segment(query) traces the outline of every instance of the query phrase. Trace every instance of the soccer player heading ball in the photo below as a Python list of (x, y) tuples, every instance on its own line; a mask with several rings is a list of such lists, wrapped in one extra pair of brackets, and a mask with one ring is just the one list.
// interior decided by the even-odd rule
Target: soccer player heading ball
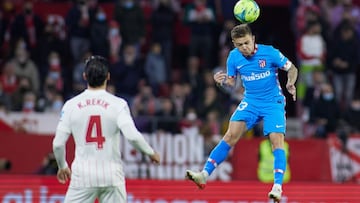
[[(100, 56), (91, 56), (86, 62), (83, 77), (87, 81), (88, 85), (87, 89), (80, 94), (66, 102), (63, 107), (53, 143), (53, 151), (59, 167), (57, 177), (60, 183), (64, 183), (71, 178), (70, 184), (64, 200), (65, 203), (81, 202), (82, 203), (93, 203), (96, 198), (101, 202), (126, 202), (126, 193), (124, 173), (121, 159), (120, 146), (120, 137), (121, 133), (134, 147), (147, 155), (155, 163), (159, 163), (160, 159), (159, 154), (154, 151), (136, 128), (130, 113), (128, 105), (124, 99), (114, 96), (106, 91), (106, 84), (110, 77), (107, 60)], [(65, 156), (65, 145), (71, 133), (75, 141), (75, 158), (70, 171)]]
[(284, 139), (286, 126), (285, 109), (285, 97), (279, 84), (277, 70), (280, 69), (287, 72), (287, 91), (291, 94), (294, 101), (296, 100), (296, 90), (295, 83), (297, 78), (298, 72), (297, 68), (277, 49), (272, 46), (255, 43), (255, 38), (248, 24), (242, 24), (234, 27), (231, 32), (232, 43), (235, 47), (229, 54), (227, 61), (227, 73), (220, 72), (214, 73), (214, 79), (219, 86), (235, 86), (235, 77), (239, 74), (241, 78), (245, 91), (243, 99), (231, 116), (228, 129), (223, 138), (211, 152), (201, 172), (197, 172), (189, 170), (186, 171), (186, 177), (191, 180), (201, 189), (205, 187), (207, 178), (215, 169), (220, 164), (226, 159), (229, 151), (238, 141), (242, 135), (243, 135), (261, 120), (263, 120), (263, 129), (264, 135), (268, 137), (272, 145), (273, 153), (275, 159), (274, 164), (274, 184), (268, 196), (276, 202), (280, 202), (282, 191), (282, 186), (283, 178), (286, 167), (286, 160), (284, 148)]

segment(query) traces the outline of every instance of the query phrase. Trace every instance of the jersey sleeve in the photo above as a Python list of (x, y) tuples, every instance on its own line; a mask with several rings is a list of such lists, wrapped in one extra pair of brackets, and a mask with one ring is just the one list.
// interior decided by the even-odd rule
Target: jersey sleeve
[(117, 120), (117, 124), (120, 129), (124, 126), (128, 124), (133, 124), (134, 122), (130, 112), (129, 106), (126, 104), (120, 111), (118, 114)]
[(125, 105), (124, 107), (119, 114), (119, 115), (117, 119), (117, 124), (125, 138), (138, 150), (148, 155), (153, 155), (154, 151), (151, 146), (147, 143), (141, 133), (140, 133), (136, 127), (131, 115), (130, 112), (128, 105)]
[(66, 153), (65, 146), (68, 139), (71, 133), (70, 124), (70, 112), (69, 103), (65, 103), (65, 104), (62, 109), (60, 116), (59, 122), (56, 130), (52, 145), (53, 145), (53, 152), (57, 162), (59, 168), (63, 169), (68, 167), (68, 165), (66, 161)]
[(61, 112), (58, 125), (57, 126), (57, 131), (61, 131), (70, 134), (71, 132), (70, 124), (70, 120), (71, 108), (69, 102), (66, 102), (63, 107), (61, 111)]
[(236, 72), (236, 66), (235, 66), (233, 54), (230, 53), (230, 54), (227, 60), (227, 76), (231, 78), (234, 78), (235, 77), (237, 73)]
[(59, 168), (63, 169), (68, 167), (68, 165), (66, 161), (66, 153), (65, 146), (66, 148), (66, 143), (70, 135), (71, 134), (62, 131), (58, 131), (57, 129), (52, 145), (53, 145), (53, 152), (57, 162)]
[(273, 49), (273, 53), (274, 59), (273, 64), (274, 66), (286, 71), (290, 69), (291, 65), (292, 64), (290, 60), (281, 53), (278, 49), (272, 48)]

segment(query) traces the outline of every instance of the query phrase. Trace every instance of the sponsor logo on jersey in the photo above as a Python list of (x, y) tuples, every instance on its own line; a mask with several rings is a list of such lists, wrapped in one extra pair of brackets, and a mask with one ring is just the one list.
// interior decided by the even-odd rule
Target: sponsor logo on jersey
[(260, 59), (259, 58), (258, 63), (260, 67), (260, 68), (264, 68), (266, 65), (266, 60), (264, 59)]
[(247, 81), (253, 81), (262, 79), (270, 76), (270, 72), (268, 69), (268, 71), (260, 73), (252, 73), (251, 75), (245, 76), (247, 75), (242, 75), (241, 78), (242, 80)]

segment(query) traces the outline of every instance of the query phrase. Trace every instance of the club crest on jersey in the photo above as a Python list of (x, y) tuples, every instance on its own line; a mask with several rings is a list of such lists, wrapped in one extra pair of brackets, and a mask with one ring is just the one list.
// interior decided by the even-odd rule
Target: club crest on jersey
[(260, 68), (264, 68), (266, 65), (266, 60), (264, 59), (260, 59), (259, 58), (258, 63), (260, 67)]

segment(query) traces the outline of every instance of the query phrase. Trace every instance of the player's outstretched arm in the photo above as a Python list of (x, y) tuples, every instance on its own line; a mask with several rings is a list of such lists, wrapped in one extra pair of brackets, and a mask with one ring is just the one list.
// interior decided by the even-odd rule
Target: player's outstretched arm
[(153, 149), (144, 138), (142, 134), (140, 133), (136, 127), (133, 119), (130, 113), (129, 107), (126, 105), (119, 114), (119, 116), (117, 120), (117, 124), (125, 138), (138, 150), (145, 154), (149, 156), (149, 157), (153, 163), (160, 163), (160, 157), (158, 153), (153, 150)]
[(287, 82), (286, 86), (287, 90), (292, 96), (294, 101), (296, 101), (296, 88), (295, 83), (297, 79), (298, 75), (298, 69), (292, 64), (288, 71), (287, 76)]
[(160, 155), (156, 152), (153, 149), (146, 141), (140, 132), (138, 131), (133, 123), (129, 123), (125, 125), (120, 129), (125, 137), (134, 147), (135, 148), (145, 154), (148, 155), (152, 162), (158, 164), (160, 163)]

